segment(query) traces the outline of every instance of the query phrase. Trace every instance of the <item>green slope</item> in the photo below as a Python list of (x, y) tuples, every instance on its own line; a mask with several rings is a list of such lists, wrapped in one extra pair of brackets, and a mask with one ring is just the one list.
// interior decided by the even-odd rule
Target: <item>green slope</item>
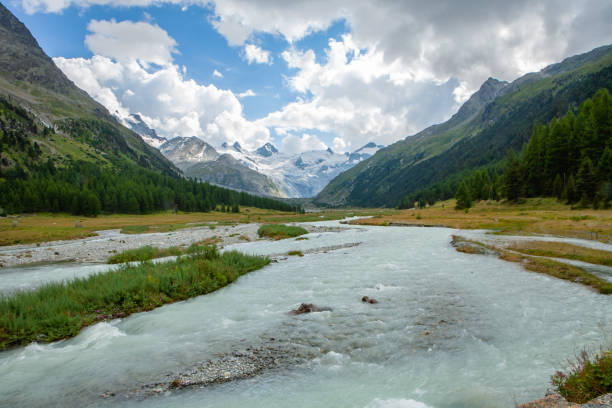
[(316, 198), (315, 203), (323, 205), (384, 206), (394, 206), (406, 195), (464, 172), (502, 160), (509, 146), (517, 150), (528, 140), (535, 123), (546, 123), (554, 117), (562, 115), (571, 107), (577, 106), (600, 88), (612, 89), (612, 46), (604, 46), (585, 54), (569, 58), (560, 63), (552, 65), (537, 73), (528, 74), (509, 84), (500, 83), (490, 78), (448, 122), (433, 126), (377, 152), (374, 156), (335, 178)]
[[(43, 51), (29, 31), (10, 11), (0, 4), (0, 100), (2, 105), (0, 115), (0, 135), (12, 133), (20, 137), (2, 141), (2, 157), (0, 169), (6, 170), (18, 163), (28, 172), (33, 163), (31, 157), (23, 156), (20, 146), (8, 143), (14, 139), (24, 139), (20, 143), (38, 144), (42, 159), (52, 158), (59, 167), (80, 159), (111, 167), (125, 161), (172, 175), (179, 175), (180, 171), (157, 151), (146, 144), (137, 134), (118, 123), (103, 106), (94, 101), (88, 94), (74, 85)], [(21, 129), (26, 122), (26, 129)]]

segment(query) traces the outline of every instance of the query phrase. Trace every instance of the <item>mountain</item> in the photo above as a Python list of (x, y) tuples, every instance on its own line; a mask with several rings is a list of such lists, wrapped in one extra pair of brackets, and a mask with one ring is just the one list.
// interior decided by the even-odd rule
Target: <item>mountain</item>
[[(4, 5), (0, 4), (0, 96), (5, 114), (0, 121), (1, 133), (15, 135), (4, 142), (5, 147), (2, 153), (2, 171), (17, 167), (28, 172), (42, 161), (52, 158), (56, 165), (64, 166), (79, 160), (113, 168), (122, 163), (130, 163), (176, 176), (180, 174), (177, 168), (157, 151), (144, 142), (137, 134), (123, 126), (101, 105), (96, 102), (85, 92), (74, 85), (43, 51), (29, 31)], [(22, 147), (26, 142), (39, 152), (34, 161), (32, 155), (24, 155)], [(29, 124), (26, 133), (15, 120), (10, 120), (11, 115), (16, 115)]]
[(176, 137), (160, 145), (159, 149), (163, 155), (174, 163), (178, 167), (183, 170), (196, 163), (212, 161), (219, 157), (219, 153), (210, 145), (199, 138), (195, 137)]
[(510, 83), (489, 78), (481, 87), (448, 121), (428, 128), (378, 151), (375, 155), (336, 177), (317, 196), (314, 201), (319, 205), (394, 206), (406, 195), (452, 178), (459, 178), (463, 173), (503, 160), (509, 147), (518, 150), (528, 141), (534, 124), (543, 124), (577, 106), (601, 88), (612, 89), (612, 45), (607, 45), (549, 66), (538, 72), (527, 74)]
[(158, 136), (155, 130), (150, 128), (142, 119), (139, 114), (131, 114), (126, 121), (130, 129), (139, 134), (144, 141), (149, 145), (158, 149), (163, 144), (168, 141), (166, 138)]
[(262, 146), (255, 151), (255, 153), (263, 157), (269, 157), (273, 155), (274, 154), (278, 153), (278, 151), (272, 144), (268, 143), (266, 143), (266, 144)]
[[(0, 3), (0, 214), (43, 212), (68, 212), (78, 215), (94, 216), (100, 213), (149, 213), (153, 211), (209, 211), (222, 206), (251, 206), (292, 212), (300, 209), (279, 201), (235, 191), (185, 178), (179, 169), (154, 148), (150, 146), (136, 133), (121, 124), (103, 107), (72, 83), (43, 51), (25, 26)], [(134, 115), (126, 121), (154, 140), (155, 133), (143, 127), (142, 118)]]
[[(253, 193), (281, 197), (313, 197), (331, 180), (339, 174), (371, 156), (383, 146), (370, 142), (352, 153), (336, 154), (331, 149), (305, 152), (297, 154), (282, 154), (272, 143), (267, 143), (253, 151), (246, 150), (237, 142), (232, 144), (224, 143), (216, 149), (201, 139), (194, 137), (176, 137), (157, 146), (163, 155), (171, 161), (188, 176), (223, 186)], [(139, 132), (143, 137), (149, 134), (156, 134), (154, 130), (147, 128), (146, 134)], [(146, 141), (155, 147), (157, 142), (148, 137)], [(223, 156), (233, 157), (232, 162), (226, 157), (221, 160)], [(216, 160), (222, 162), (214, 164)]]
[(289, 197), (313, 197), (335, 177), (342, 172), (349, 169), (361, 161), (369, 157), (382, 146), (370, 143), (352, 153), (340, 154), (334, 152), (330, 149), (303, 152), (298, 154), (287, 154), (279, 152), (274, 146), (269, 143), (252, 152), (224, 144), (218, 149), (220, 153), (230, 154), (241, 163), (251, 169), (267, 176)]
[(209, 161), (197, 162), (184, 169), (184, 173), (186, 176), (209, 182), (213, 184), (251, 193), (276, 197), (288, 197), (270, 178), (243, 165), (229, 154), (223, 154), (216, 159)]

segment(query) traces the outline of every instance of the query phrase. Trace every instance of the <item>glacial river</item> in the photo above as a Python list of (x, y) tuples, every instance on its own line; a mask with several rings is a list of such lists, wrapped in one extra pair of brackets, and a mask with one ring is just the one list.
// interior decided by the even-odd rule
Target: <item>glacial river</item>
[[(612, 296), (603, 296), (582, 286), (527, 271), (516, 265), (493, 257), (458, 253), (449, 244), (453, 230), (441, 228), (352, 227), (344, 231), (309, 234), (306, 240), (261, 241), (234, 245), (235, 249), (254, 254), (281, 254), (293, 249), (307, 252), (304, 257), (288, 257), (240, 278), (237, 282), (212, 294), (90, 327), (75, 338), (52, 344), (36, 344), (0, 353), (0, 406), (5, 407), (252, 407), (479, 408), (509, 407), (543, 396), (556, 369), (564, 367), (567, 358), (585, 348), (596, 351), (601, 343), (612, 344)], [(169, 392), (144, 399), (100, 398), (100, 393), (130, 389), (163, 380), (165, 376), (225, 352), (269, 343), (272, 338), (303, 350), (309, 359), (299, 364), (265, 371), (256, 377), (213, 386)], [(30, 279), (41, 282), (60, 266), (33, 267), (9, 274), (12, 283), (3, 283), (2, 290), (28, 287)], [(293, 316), (286, 313), (303, 302), (329, 307), (332, 311)], [(308, 253), (311, 249), (359, 242), (358, 246)], [(84, 273), (103, 270), (104, 266), (83, 265)], [(378, 304), (365, 304), (360, 301), (364, 295), (378, 299)], [(79, 274), (77, 269), (69, 270), (70, 277)], [(339, 226), (334, 221), (318, 225)]]

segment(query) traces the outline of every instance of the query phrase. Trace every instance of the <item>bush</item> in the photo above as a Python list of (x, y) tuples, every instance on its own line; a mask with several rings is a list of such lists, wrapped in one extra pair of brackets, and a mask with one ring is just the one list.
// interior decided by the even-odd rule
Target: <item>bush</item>
[(570, 363), (570, 368), (568, 373), (558, 371), (552, 376), (551, 381), (561, 395), (569, 402), (581, 403), (585, 403), (601, 395), (612, 392), (612, 350), (608, 349), (606, 350), (602, 349), (600, 354), (595, 354), (592, 358), (585, 350), (580, 354), (575, 361)]
[(274, 239), (281, 239), (300, 236), (308, 233), (308, 231), (302, 227), (282, 225), (283, 224), (271, 224), (261, 226), (258, 230), (258, 235), (261, 237), (268, 237)]

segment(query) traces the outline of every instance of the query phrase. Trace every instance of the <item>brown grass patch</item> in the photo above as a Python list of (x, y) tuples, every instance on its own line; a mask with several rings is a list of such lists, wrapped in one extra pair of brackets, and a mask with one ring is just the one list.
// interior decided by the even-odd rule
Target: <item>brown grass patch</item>
[(612, 252), (587, 248), (567, 243), (540, 241), (530, 241), (526, 242), (517, 243), (509, 247), (509, 249), (529, 255), (569, 259), (576, 260), (598, 265), (612, 266)]
[[(612, 294), (612, 284), (578, 267), (544, 258), (537, 258), (501, 248), (466, 239), (462, 237), (453, 235), (454, 242), (462, 242), (469, 243), (486, 248), (497, 253), (498, 258), (508, 262), (521, 263), (525, 269), (530, 271), (549, 275), (557, 278), (566, 280), (588, 286), (596, 290), (602, 294)], [(482, 254), (478, 247), (462, 246), (457, 246), (455, 249), (460, 252), (471, 254)], [(473, 250), (464, 250), (467, 248), (473, 248)]]
[[(94, 231), (112, 229), (119, 229), (126, 233), (166, 232), (186, 228), (209, 225), (212, 229), (216, 225), (228, 225), (240, 223), (258, 222), (263, 223), (283, 223), (341, 219), (348, 216), (361, 215), (391, 214), (398, 211), (392, 210), (332, 210), (318, 213), (298, 214), (247, 207), (239, 213), (227, 213), (215, 211), (204, 213), (183, 213), (165, 212), (142, 215), (119, 214), (103, 215), (96, 217), (86, 217), (63, 214), (29, 214), (15, 217), (0, 217), (0, 246), (83, 238), (96, 235)], [(12, 223), (18, 220), (16, 227)]]
[(461, 229), (488, 229), (495, 230), (502, 234), (529, 235), (541, 234), (597, 240), (604, 242), (612, 241), (612, 210), (572, 210), (569, 206), (558, 203), (555, 199), (543, 198), (527, 199), (524, 204), (511, 204), (503, 202), (487, 201), (482, 201), (478, 203), (467, 212), (454, 210), (455, 200), (448, 200), (423, 209), (398, 210), (394, 213), (384, 215), (377, 217), (353, 221), (354, 224), (371, 225), (409, 225), (444, 226)]

